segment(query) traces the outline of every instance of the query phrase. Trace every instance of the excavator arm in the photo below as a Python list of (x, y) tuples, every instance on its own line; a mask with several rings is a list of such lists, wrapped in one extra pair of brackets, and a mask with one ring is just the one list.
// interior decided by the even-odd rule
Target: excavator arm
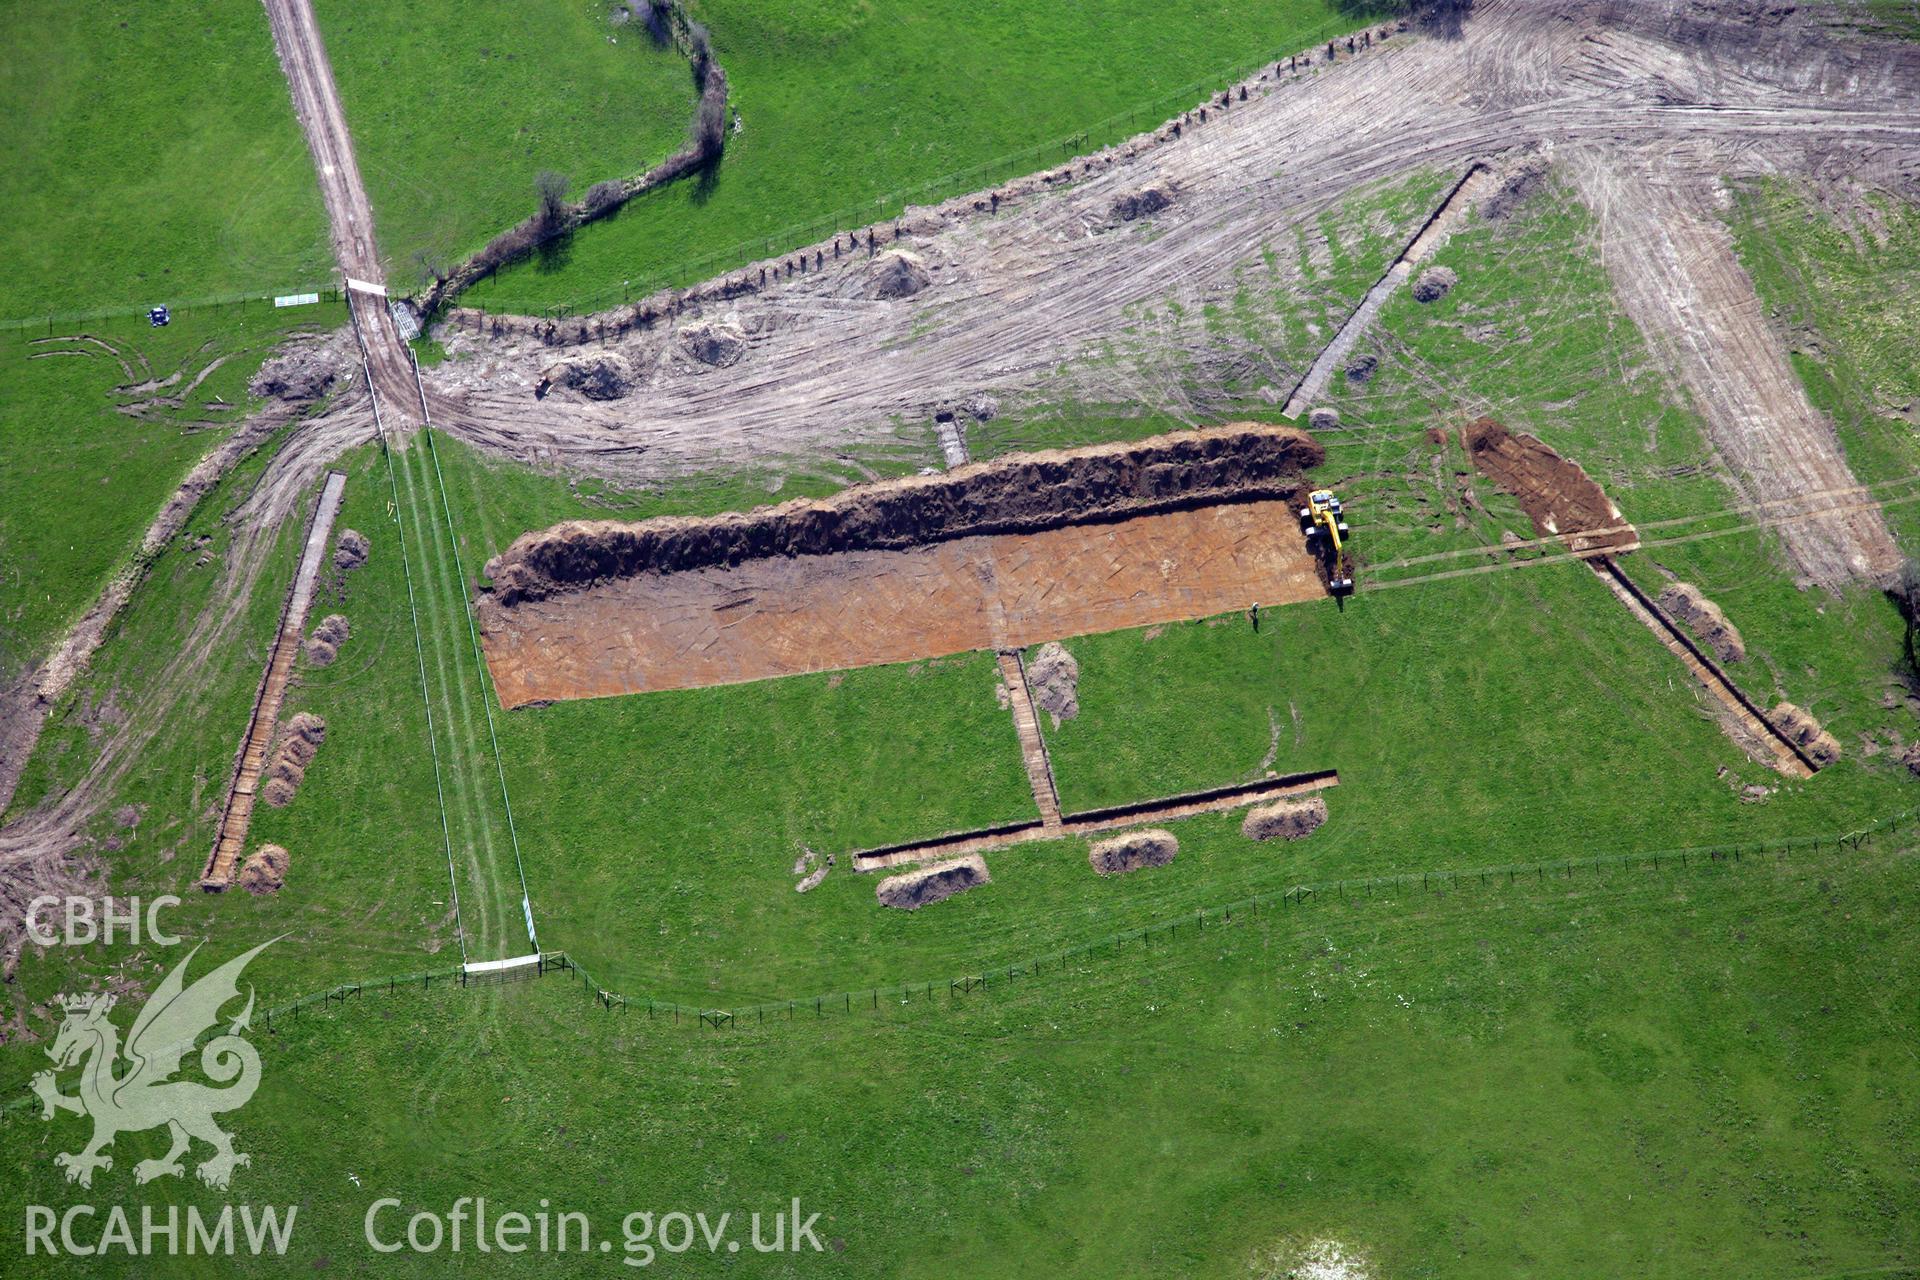
[(1339, 498), (1330, 490), (1318, 490), (1309, 494), (1308, 505), (1301, 510), (1302, 523), (1310, 544), (1323, 558), (1328, 590), (1335, 596), (1348, 595), (1354, 588), (1352, 561), (1346, 545), (1350, 533)]

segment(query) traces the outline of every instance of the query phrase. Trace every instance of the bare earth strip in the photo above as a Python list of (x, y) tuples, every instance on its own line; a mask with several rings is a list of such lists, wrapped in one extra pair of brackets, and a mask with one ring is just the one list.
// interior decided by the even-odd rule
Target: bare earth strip
[(1291, 503), (1269, 500), (1154, 514), (1106, 524), (1081, 524), (1029, 534), (961, 538), (902, 551), (865, 551), (751, 560), (732, 567), (634, 576), (500, 610), (483, 598), (483, 646), (503, 705), (684, 688), (933, 657), (970, 650), (1015, 648), (1070, 636), (1201, 617), (1260, 603), (1286, 603), (1323, 597), (1317, 560), (1307, 551)]
[(1388, 297), (1410, 277), (1412, 270), (1441, 247), (1457, 223), (1483, 194), (1498, 183), (1498, 173), (1486, 165), (1475, 165), (1454, 188), (1433, 217), (1368, 293), (1358, 307), (1314, 361), (1288, 401), (1284, 413), (1289, 418), (1296, 418), (1324, 393), (1335, 368), (1343, 364), (1354, 343), (1371, 326)]
[(1056, 784), (1026, 677), (1025, 664), (1019, 650), (1001, 652), (997, 656), (997, 664), (1007, 691), (1009, 708), (1022, 751), (1024, 764), (1043, 827), (1057, 831), (1062, 823)]
[(348, 299), (364, 342), (371, 374), (390, 427), (417, 423), (414, 382), (405, 346), (387, 309), (371, 211), (326, 52), (309, 0), (264, 0), (276, 48), (313, 158), (329, 220), (336, 261), (348, 285)]
[[(1844, 488), (1855, 483), (1830, 421), (1815, 408), (1786, 357), (1785, 345), (1771, 330), (1751, 280), (1736, 259), (1730, 234), (1711, 206), (1711, 181), (1683, 173), (1662, 173), (1654, 180), (1619, 180), (1612, 160), (1588, 153), (1571, 166), (1606, 236), (1602, 256), (1624, 305), (1680, 384), (1688, 389), (1705, 420), (1710, 440), (1744, 496), (1752, 500), (1771, 493), (1814, 493)], [(1782, 539), (1800, 572), (1813, 584), (1835, 590), (1849, 580), (1886, 580), (1899, 566), (1899, 552), (1878, 509), (1867, 507), (1783, 527)]]
[(956, 833), (913, 842), (855, 852), (852, 862), (856, 871), (869, 872), (1067, 836), (1089, 835), (1176, 820), (1205, 813), (1224, 812), (1283, 797), (1309, 794), (1339, 785), (1337, 771), (1327, 770), (1265, 778), (1257, 782), (1174, 796), (1066, 816), (1057, 825), (1035, 820), (994, 829)]
[[(487, 322), (484, 332), (453, 326), (448, 345), (470, 355), (427, 374), (451, 411), (435, 415), (466, 440), (527, 459), (644, 480), (749, 457), (777, 457), (892, 436), (898, 422), (929, 422), (938, 408), (978, 395), (1150, 402), (1165, 412), (1195, 412), (1195, 385), (1227, 374), (1202, 333), (1128, 337), (1142, 308), (1227, 306), (1264, 245), (1290, 249), (1297, 231), (1314, 237), (1319, 216), (1368, 184), (1530, 152), (1556, 158), (1599, 156), (1620, 194), (1609, 217), (1609, 266), (1632, 269), (1643, 237), (1660, 253), (1662, 233), (1650, 183), (1681, 179), (1701, 190), (1722, 175), (1844, 171), (1862, 184), (1920, 190), (1920, 47), (1838, 37), (1806, 10), (1772, 27), (1680, 3), (1486, 0), (1456, 42), (1400, 36), (1335, 67), (1318, 61), (1309, 80), (1268, 72), (1247, 81), (1248, 99), (1109, 150), (1002, 190), (996, 214), (980, 196), (908, 213), (901, 221), (907, 247), (927, 261), (932, 283), (916, 297), (886, 302), (865, 297), (866, 251), (824, 241), (795, 274), (796, 254), (734, 274), (753, 287), (730, 301), (697, 289), (633, 330), (631, 309), (589, 322)], [(1820, 457), (1801, 393), (1765, 374), (1759, 390), (1793, 409), (1780, 420), (1702, 406), (1714, 438), (1734, 475), (1823, 474), (1840, 460), (1829, 438)], [(630, 397), (610, 402), (532, 393), (544, 369), (583, 331), (592, 347), (601, 321), (643, 380)], [(1792, 553), (1831, 583), (1835, 564), (1874, 572), (1885, 546), (1869, 523), (1785, 532)], [(679, 341), (683, 326), (733, 316), (749, 338), (745, 358), (719, 369), (688, 358)], [(1682, 244), (1673, 253), (1672, 296), (1718, 306), (1729, 258)], [(1736, 311), (1700, 328), (1706, 362), (1737, 366), (1764, 337)], [(1116, 219), (1113, 202), (1150, 185), (1173, 194), (1170, 208), (1130, 223)], [(1635, 306), (1656, 344), (1688, 331), (1691, 319), (1675, 307)], [(1154, 360), (1194, 361), (1185, 378), (1158, 378)], [(1271, 370), (1283, 390), (1307, 369)]]
[(289, 677), (301, 645), (306, 619), (332, 527), (343, 497), (346, 475), (336, 471), (328, 474), (308, 529), (305, 545), (236, 760), (234, 776), (228, 790), (226, 803), (201, 885), (211, 891), (223, 891), (232, 880), (244, 848), (259, 785)]
[(1667, 613), (1616, 566), (1608, 556), (1601, 555), (1588, 562), (1593, 571), (1635, 619), (1641, 622), (1678, 658), (1701, 686), (1721, 704), (1729, 736), (1751, 754), (1787, 777), (1806, 778), (1815, 772), (1814, 763), (1779, 729), (1775, 727), (1718, 663), (1705, 654)]

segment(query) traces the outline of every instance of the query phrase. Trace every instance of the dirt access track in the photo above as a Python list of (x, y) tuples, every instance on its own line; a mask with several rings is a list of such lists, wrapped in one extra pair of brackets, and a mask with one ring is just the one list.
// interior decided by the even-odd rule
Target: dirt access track
[[(1845, 26), (1841, 6), (1661, 0), (1481, 0), (1458, 40), (1407, 34), (1299, 71), (1264, 69), (1210, 111), (1021, 182), (918, 210), (877, 228), (882, 248), (899, 241), (928, 264), (929, 285), (908, 299), (874, 300), (863, 290), (868, 257), (824, 240), (796, 275), (794, 253), (678, 295), (672, 316), (634, 329), (632, 308), (585, 320), (450, 324), (444, 339), (463, 356), (426, 372), (428, 392), (449, 402), (434, 417), (461, 438), (538, 463), (646, 480), (741, 460), (798, 457), (894, 436), (900, 423), (927, 423), (938, 407), (992, 394), (1006, 413), (1027, 394), (1090, 403), (1144, 402), (1203, 421), (1219, 388), (1257, 368), (1278, 389), (1304, 376), (1257, 342), (1221, 344), (1197, 325), (1129, 337), (1141, 309), (1226, 307), (1263, 246), (1315, 235), (1319, 217), (1372, 184), (1526, 154), (1547, 158), (1597, 215), (1601, 254), (1630, 314), (1701, 414), (1721, 468), (1741, 491), (1831, 492), (1853, 484), (1830, 423), (1807, 400), (1722, 226), (1711, 219), (1725, 179), (1788, 174), (1920, 194), (1920, 44), (1868, 39)], [(1832, 588), (1887, 572), (1895, 553), (1876, 512), (1818, 517), (1781, 530), (1788, 553), (1807, 580)], [(627, 398), (600, 402), (532, 394), (544, 370), (582, 338), (590, 349), (619, 351), (644, 377)], [(743, 357), (722, 368), (680, 356), (678, 328), (731, 317), (748, 337)], [(1115, 204), (1149, 187), (1171, 194), (1167, 208), (1119, 222)]]
[[(694, 295), (670, 322), (613, 343), (648, 375), (627, 399), (596, 404), (531, 392), (566, 349), (532, 337), (532, 321), (446, 334), (460, 356), (425, 373), (435, 420), (459, 439), (505, 457), (622, 480), (650, 481), (771, 460), (815, 466), (973, 395), (993, 394), (1007, 413), (1028, 396), (1093, 403), (1147, 403), (1197, 419), (1252, 366), (1278, 388), (1305, 375), (1256, 344), (1217, 346), (1198, 327), (1143, 354), (1126, 344), (1140, 307), (1229, 305), (1263, 244), (1313, 236), (1323, 214), (1381, 182), (1530, 150), (1549, 157), (1598, 216), (1602, 256), (1632, 316), (1702, 413), (1721, 468), (1741, 490), (1830, 494), (1854, 489), (1831, 428), (1784, 368), (1785, 351), (1714, 216), (1722, 179), (1766, 175), (1849, 182), (1920, 197), (1920, 44), (1867, 37), (1845, 23), (1845, 6), (1710, 0), (1481, 0), (1459, 39), (1399, 36), (1350, 57), (1258, 72), (1228, 106), (1012, 184), (906, 214), (897, 225), (930, 269), (930, 285), (909, 299), (867, 300), (864, 255), (828, 256), (826, 265), (724, 304)], [(115, 734), (69, 793), (0, 830), (0, 874), (22, 884), (83, 842), (83, 830), (172, 717), (190, 713), (209, 683), (205, 654), (239, 639), (266, 552), (332, 461), (375, 435), (368, 398), (356, 384), (289, 432), (233, 521), (236, 541), (213, 600)], [(322, 181), (343, 276), (380, 281), (371, 217), (321, 42), (304, 0), (267, 0), (275, 38)], [(1892, 545), (1876, 510), (1865, 507), (1784, 524), (1785, 549), (1810, 580), (1829, 587), (1881, 572)], [(382, 404), (401, 418), (411, 365), (375, 294), (350, 293)], [(735, 310), (751, 340), (741, 360), (719, 369), (671, 357), (675, 326)], [(119, 579), (47, 665), (64, 682), (83, 662), (132, 585)], [(29, 692), (18, 712), (0, 708), (8, 756), (26, 759), (50, 701)], [(1117, 225), (1114, 203), (1153, 185), (1172, 194), (1168, 209)], [(215, 483), (246, 450), (222, 448), (199, 477)], [(1184, 342), (1180, 379), (1159, 376), (1169, 342)], [(0, 954), (18, 950), (19, 933), (0, 912)], [(165, 545), (179, 522), (162, 512), (148, 545)], [(554, 330), (567, 339), (594, 327), (574, 320)]]
[(1025, 645), (1051, 639), (1321, 596), (1320, 570), (1300, 533), (1295, 508), (1304, 470), (1322, 461), (1322, 449), (1303, 432), (1289, 427), (1241, 424), (1122, 444), (1018, 455), (941, 474), (857, 486), (835, 496), (706, 520), (667, 518), (636, 523), (574, 522), (523, 537), (487, 566), (493, 585), (478, 602), (485, 654), (503, 705), (691, 687)]

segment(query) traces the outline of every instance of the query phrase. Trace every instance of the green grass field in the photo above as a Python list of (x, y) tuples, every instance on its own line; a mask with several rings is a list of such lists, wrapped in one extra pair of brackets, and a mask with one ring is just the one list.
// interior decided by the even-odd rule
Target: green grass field
[(8, 269), (0, 290), (0, 320), (109, 308), (141, 308), (235, 293), (313, 288), (331, 279), (325, 220), (311, 164), (277, 63), (264, 8), (247, 0), (193, 0), (163, 7), (71, 5), (27, 0), (9, 6), (7, 52), (0, 55), (0, 112), (9, 122), (9, 162), (0, 169), (0, 202), (8, 211), (0, 244)]
[[(0, 167), (0, 202), (9, 210), (0, 242), (8, 268), (0, 289), (0, 322), (32, 321), (25, 329), (0, 333), (0, 648), (0, 682), (37, 659), (127, 559), (163, 499), (224, 428), (189, 430), (171, 420), (232, 421), (254, 368), (289, 325), (341, 323), (343, 312), (320, 306), (280, 312), (190, 305), (216, 296), (316, 289), (331, 280), (324, 214), (262, 7), (244, 0), (194, 0), (169, 7), (88, 7), (30, 2), (9, 6), (7, 51), (0, 55), (0, 112), (9, 122), (9, 163)], [(53, 345), (32, 342), (85, 331), (150, 359), (154, 378), (184, 367), (186, 381), (215, 358), (230, 358), (177, 409), (145, 422), (114, 413), (113, 386), (130, 380), (97, 348), (92, 357), (35, 357)], [(151, 331), (135, 313), (160, 302), (175, 307), (173, 327)], [(84, 321), (43, 319), (81, 313), (116, 317)]]
[[(1283, 56), (1365, 22), (1364, 8), (1329, 0), (1266, 0), (1250, 6), (1186, 3), (1169, 7), (1114, 0), (1083, 6), (938, 3), (697, 0), (691, 12), (710, 27), (741, 122), (712, 181), (678, 183), (577, 234), (565, 251), (509, 270), (467, 294), (468, 302), (498, 311), (535, 311), (559, 304), (580, 309), (618, 304), (626, 281), (637, 294), (707, 276), (849, 227), (895, 216), (906, 202), (927, 203), (1038, 169), (1160, 123), (1267, 58)], [(1069, 150), (1060, 142), (1084, 134)]]
[[(1893, 495), (1911, 494), (1907, 480), (1920, 471), (1920, 447), (1914, 439), (1915, 406), (1920, 406), (1920, 375), (1906, 351), (1911, 316), (1920, 300), (1920, 210), (1879, 194), (1862, 195), (1842, 209), (1825, 209), (1800, 188), (1777, 181), (1744, 189), (1730, 219), (1741, 259), (1774, 316), (1793, 341), (1791, 359), (1815, 405), (1832, 416), (1852, 469), (1863, 483), (1886, 485)], [(1905, 548), (1920, 546), (1920, 513), (1913, 502), (1886, 504), (1886, 518)]]
[(394, 283), (410, 287), (423, 279), (422, 257), (451, 266), (536, 209), (535, 176), (546, 169), (568, 176), (575, 201), (596, 181), (642, 172), (683, 144), (695, 97), (687, 60), (671, 47), (657, 48), (639, 24), (611, 20), (626, 7), (603, 0), (576, 0), (530, 5), (501, 0), (455, 6), (427, 3), (370, 6), (323, 0), (315, 6), (374, 211), (379, 241)]
[[(372, 1266), (394, 1274), (577, 1274), (576, 1255), (374, 1255), (362, 1224), (376, 1198), (400, 1200), (378, 1223), (389, 1238), (419, 1209), (446, 1215), (456, 1197), (486, 1195), (492, 1213), (577, 1210), (624, 1258), (623, 1217), (637, 1211), (750, 1214), (802, 1200), (825, 1251), (778, 1259), (696, 1251), (651, 1259), (674, 1274), (1282, 1277), (1299, 1244), (1331, 1238), (1364, 1257), (1377, 1277), (1910, 1275), (1915, 1248), (1917, 1094), (1912, 855), (1871, 849), (1805, 857), (1305, 906), (987, 990), (719, 1032), (603, 1010), (563, 976), (516, 988), (376, 991), (263, 1032), (264, 1085), (231, 1126), (253, 1159), (239, 1193), (250, 1204), (300, 1205), (292, 1246), (284, 1260), (171, 1260), (168, 1275), (245, 1275)], [(70, 1202), (49, 1157), (79, 1145), (84, 1124), (15, 1113), (0, 1121), (0, 1216), (18, 1223), (25, 1204)], [(95, 1197), (216, 1209), (227, 1197), (171, 1178), (134, 1194), (120, 1164)], [(73, 1260), (16, 1259), (10, 1275), (75, 1275)], [(112, 1256), (84, 1263), (88, 1275), (141, 1274)], [(126, 1136), (121, 1160), (159, 1151), (154, 1137)]]
[[(344, 309), (332, 304), (276, 310), (258, 306), (183, 310), (165, 329), (152, 329), (141, 319), (91, 321), (83, 328), (94, 341), (74, 340), (76, 328), (61, 326), (50, 339), (46, 334), (0, 334), (0, 561), (0, 682), (44, 657), (47, 646), (92, 602), (106, 582), (136, 552), (141, 534), (194, 463), (239, 420), (251, 404), (246, 384), (270, 350), (294, 328), (331, 327), (344, 321)], [(179, 406), (158, 405), (143, 419), (118, 412), (152, 395), (180, 398)], [(115, 392), (117, 387), (176, 375), (180, 381), (156, 392)], [(189, 390), (196, 377), (217, 360), (220, 365)]]
[[(354, 633), (330, 668), (299, 667), (285, 710), (324, 714), (331, 731), (293, 804), (257, 813), (251, 837), (292, 851), (287, 887), (270, 899), (193, 890), (297, 549), (297, 521), (281, 532), (232, 642), (183, 683), (171, 663), (214, 591), (229, 524), (278, 439), (203, 502), (48, 726), (15, 811), (62, 796), (119, 736), (158, 723), (86, 834), (116, 893), (181, 893), (170, 924), (218, 958), (278, 937), (247, 975), (268, 1008), (331, 985), (455, 963), (451, 886), (485, 955), (520, 951), (502, 773), (541, 937), (630, 1001), (606, 1009), (576, 974), (505, 988), (381, 987), (257, 1027), (265, 1083), (231, 1125), (253, 1160), (226, 1194), (171, 1179), (136, 1189), (129, 1170), (160, 1138), (127, 1134), (91, 1196), (102, 1203), (300, 1205), (287, 1259), (170, 1259), (163, 1274), (579, 1272), (575, 1257), (375, 1255), (361, 1228), (375, 1198), (445, 1213), (457, 1197), (589, 1212), (615, 1267), (628, 1211), (818, 1209), (825, 1257), (659, 1256), (682, 1274), (1289, 1276), (1325, 1240), (1364, 1257), (1371, 1277), (1915, 1275), (1920, 1263), (1920, 1093), (1911, 828), (1855, 846), (1756, 850), (1910, 808), (1914, 783), (1889, 748), (1912, 729), (1898, 615), (1880, 596), (1796, 591), (1772, 533), (1727, 519), (1697, 423), (1611, 298), (1582, 209), (1551, 185), (1503, 223), (1471, 222), (1439, 256), (1461, 283), (1437, 305), (1396, 298), (1365, 345), (1371, 378), (1337, 381), (1325, 474), (1351, 500), (1368, 589), (1353, 599), (1069, 640), (1080, 666), (1080, 716), (1044, 729), (1070, 811), (1299, 769), (1338, 768), (1327, 825), (1296, 845), (1248, 842), (1234, 813), (1184, 820), (1172, 867), (1103, 880), (1076, 839), (990, 854), (993, 883), (918, 914), (884, 912), (844, 855), (859, 846), (1028, 817), (1033, 805), (990, 655), (496, 713), (498, 773), (463, 603), (488, 557), (521, 533), (568, 517), (712, 513), (919, 469), (937, 455), (922, 429), (851, 457), (774, 459), (635, 492), (483, 458), (443, 437), (351, 453), (343, 526), (372, 538), (369, 564), (326, 582), (312, 614), (345, 613)], [(1231, 14), (749, 6), (705, 3), (745, 121), (714, 187), (682, 186), (577, 239), (560, 268), (500, 280), (548, 301), (699, 255), (1048, 138), (1309, 31), (1347, 6), (1300, 3)], [(645, 129), (585, 88), (505, 139), (482, 128), (535, 74), (499, 54), (526, 15), (350, 14), (322, 7), (375, 186), (387, 246), (486, 234), (554, 144), (600, 159)], [(1699, 541), (1653, 542), (1625, 564), (1650, 589), (1676, 574), (1704, 586), (1747, 635), (1744, 687), (1811, 707), (1843, 741), (1843, 761), (1797, 783), (1752, 764), (1722, 733), (1682, 668), (1579, 564), (1534, 564), (1451, 577), (1525, 517), (1426, 432), (1486, 411), (1580, 459), (1637, 522), (1699, 517)], [(29, 346), (0, 368), (1, 413), (35, 506), (0, 503), (6, 636), (29, 654), (105, 576), (205, 438), (110, 412), (117, 366), (75, 356), (29, 362)], [(1910, 294), (1912, 212), (1885, 206), (1886, 241), (1822, 223), (1785, 188), (1744, 193), (1740, 244), (1765, 296), (1804, 336), (1800, 366), (1866, 477), (1910, 475), (1910, 370), (1886, 354)], [(1201, 326), (1220, 355), (1259, 352), (1275, 372), (1297, 367), (1386, 265), (1448, 174), (1365, 193), (1311, 237), (1251, 247), (1230, 306), (1144, 308), (1102, 357), (1141, 363)], [(182, 953), (126, 945), (27, 953), (7, 1008), (44, 1035), (59, 992), (110, 985), (132, 1005)], [(181, 413), (222, 418), (278, 322), (256, 311), (125, 333), (158, 367), (238, 351)], [(1065, 382), (981, 429), (980, 453), (1145, 434), (1173, 418), (1076, 400)], [(0, 1222), (81, 1198), (51, 1163), (85, 1128), (0, 1109)], [(650, 80), (670, 56), (604, 42), (597, 6), (548, 18), (547, 69), (604, 89)], [(405, 122), (451, 50), (485, 80), (453, 152)], [(154, 1274), (145, 1261), (19, 1258), (8, 1226), (6, 1276)], [(1597, 866), (1600, 855), (1743, 843), (1740, 860)], [(712, 1009), (777, 1005), (723, 1030), (647, 1012), (649, 998)], [(483, 182), (408, 189), (426, 154), (490, 168)], [(0, 1099), (20, 1098), (43, 1045), (0, 1042)], [(1221, 904), (1327, 885), (1309, 904), (1220, 917)], [(844, 856), (817, 890), (793, 892), (804, 848)], [(1226, 414), (1271, 407), (1252, 379), (1214, 391)], [(1330, 886), (1408, 872), (1409, 881), (1351, 894)], [(1534, 876), (1446, 875), (1505, 863), (1537, 866)]]

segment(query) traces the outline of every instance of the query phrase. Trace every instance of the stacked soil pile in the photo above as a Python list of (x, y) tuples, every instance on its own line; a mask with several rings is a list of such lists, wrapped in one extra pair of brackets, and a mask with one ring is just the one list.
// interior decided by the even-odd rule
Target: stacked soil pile
[(915, 295), (925, 289), (930, 282), (930, 273), (920, 257), (904, 250), (888, 250), (874, 259), (867, 271), (863, 292), (867, 298), (878, 300), (895, 300)]
[(681, 330), (679, 339), (682, 349), (695, 360), (703, 364), (716, 367), (726, 367), (738, 362), (747, 352), (747, 339), (744, 331), (737, 323), (723, 322), (698, 322), (687, 326)]
[(1122, 221), (1130, 221), (1157, 213), (1171, 206), (1172, 200), (1162, 188), (1150, 186), (1137, 193), (1124, 195), (1115, 200), (1112, 206), (1112, 214)]
[(350, 636), (350, 628), (346, 616), (334, 614), (326, 617), (312, 632), (305, 644), (305, 653), (308, 663), (317, 668), (327, 667), (337, 659), (339, 649)]
[(367, 561), (370, 551), (370, 543), (363, 534), (349, 528), (342, 531), (337, 540), (333, 560), (335, 568), (343, 572), (358, 568)]
[(631, 363), (623, 356), (613, 352), (600, 352), (567, 357), (548, 367), (542, 378), (553, 386), (575, 390), (588, 399), (609, 400), (621, 398), (629, 394), (635, 385), (636, 375)]
[(911, 911), (987, 883), (990, 879), (984, 859), (978, 853), (944, 861), (884, 879), (876, 886), (876, 897), (883, 906)]
[(834, 865), (834, 856), (830, 853), (823, 862), (814, 851), (807, 849), (794, 865), (793, 874), (803, 877), (794, 884), (796, 892), (804, 894), (817, 887), (826, 879)]
[(1415, 281), (1412, 287), (1412, 295), (1418, 303), (1432, 303), (1444, 297), (1457, 283), (1458, 277), (1454, 271), (1445, 267), (1432, 267), (1423, 272)]
[(1307, 836), (1323, 824), (1329, 814), (1323, 797), (1315, 795), (1301, 798), (1287, 798), (1250, 810), (1243, 822), (1242, 834), (1250, 839), (1263, 841), (1275, 839), (1295, 840)]
[(1494, 419), (1484, 417), (1463, 428), (1463, 442), (1475, 467), (1518, 500), (1541, 535), (1569, 535), (1568, 544), (1573, 551), (1622, 550), (1637, 546), (1637, 535), (1605, 493), (1579, 466), (1528, 434), (1513, 435)]
[(1310, 436), (1293, 427), (1245, 423), (1151, 437), (1144, 441), (1024, 454), (928, 476), (915, 476), (857, 486), (825, 499), (800, 499), (770, 508), (703, 519), (664, 517), (633, 523), (607, 521), (571, 522), (523, 535), (485, 567), (492, 584), (485, 602), (502, 607), (590, 587), (596, 581), (737, 564), (759, 558), (902, 549), (969, 536), (1036, 532), (1072, 524), (1244, 500), (1296, 497), (1302, 472), (1324, 460), (1324, 451)]
[(1172, 862), (1178, 851), (1178, 841), (1173, 834), (1163, 829), (1147, 829), (1121, 835), (1091, 844), (1088, 863), (1101, 875), (1123, 874), (1145, 868), (1164, 866)]
[(1049, 713), (1057, 730), (1062, 721), (1074, 719), (1078, 715), (1077, 688), (1078, 669), (1076, 659), (1057, 642), (1048, 642), (1040, 647), (1026, 666), (1026, 676), (1032, 701), (1038, 709)]
[(274, 844), (264, 844), (243, 863), (237, 881), (241, 888), (256, 896), (277, 893), (283, 886), (290, 859), (287, 849)]
[(326, 735), (326, 723), (321, 717), (304, 712), (295, 715), (288, 724), (280, 748), (268, 770), (260, 794), (267, 803), (276, 807), (284, 807), (292, 802)]
[(1818, 766), (1825, 767), (1839, 758), (1841, 749), (1837, 739), (1825, 730), (1811, 714), (1789, 702), (1780, 702), (1769, 715), (1769, 720), (1796, 745)]
[(1536, 192), (1544, 186), (1548, 167), (1544, 160), (1536, 159), (1530, 161), (1511, 173), (1496, 192), (1480, 204), (1481, 217), (1490, 221), (1502, 221), (1511, 216), (1513, 212)]
[(1658, 603), (1690, 628), (1698, 641), (1706, 645), (1721, 663), (1743, 661), (1746, 656), (1743, 638), (1718, 605), (1709, 599), (1695, 586), (1685, 583), (1674, 583), (1663, 589), (1658, 598)]
[(264, 399), (278, 399), (288, 403), (303, 404), (317, 400), (333, 386), (341, 370), (336, 353), (322, 346), (306, 345), (265, 361), (249, 383), (248, 389), (253, 396)]

